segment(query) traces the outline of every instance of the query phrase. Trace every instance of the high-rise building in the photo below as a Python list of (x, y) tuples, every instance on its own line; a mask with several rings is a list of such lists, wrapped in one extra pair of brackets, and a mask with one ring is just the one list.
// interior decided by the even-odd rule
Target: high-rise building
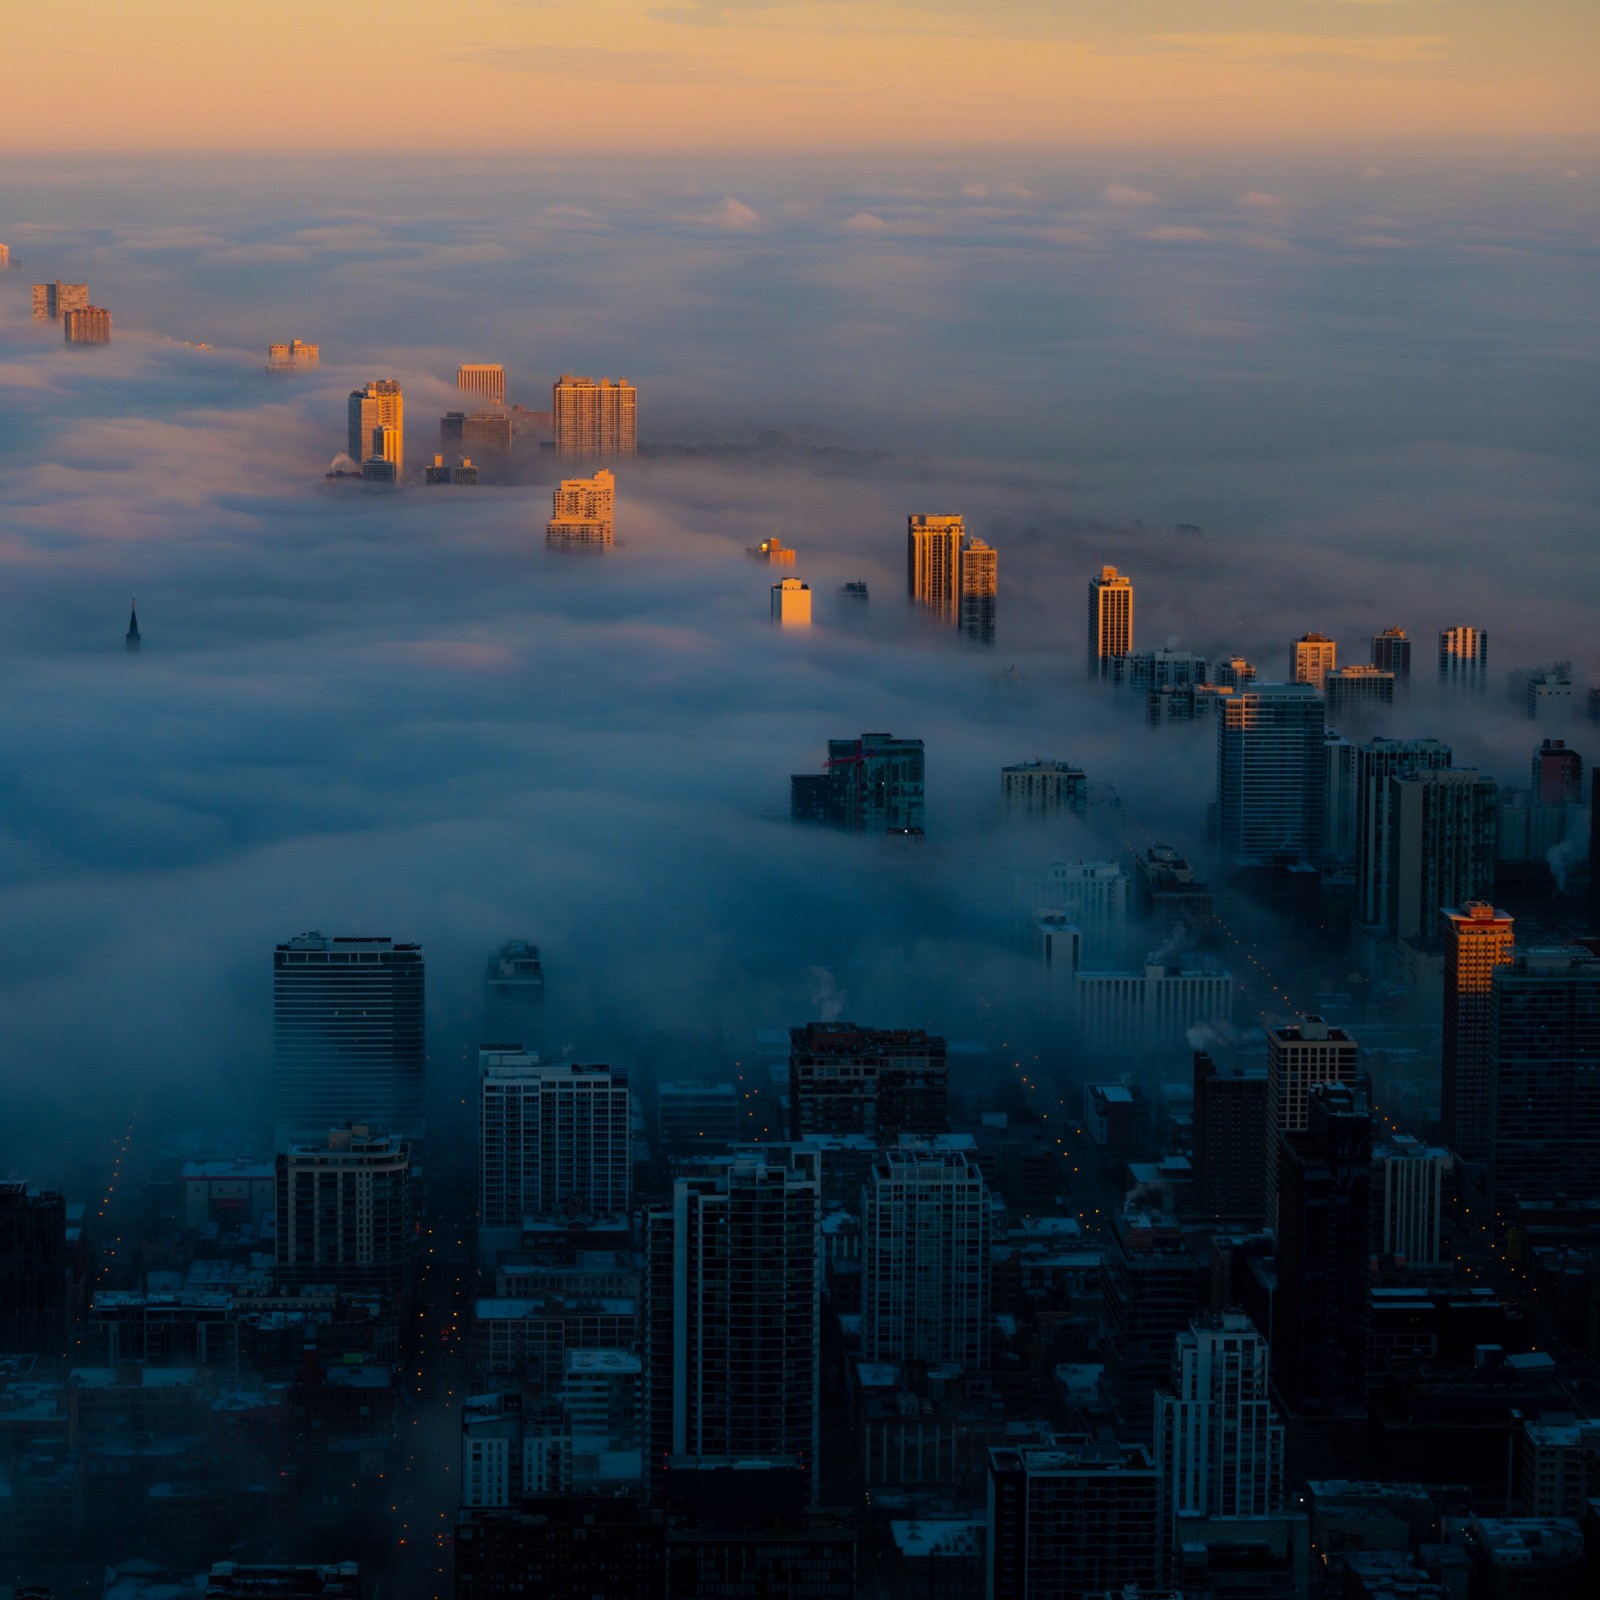
[(908, 594), (911, 600), (925, 608), (942, 621), (956, 623), (960, 618), (962, 594), (962, 557), (965, 534), (963, 519), (958, 515), (913, 515), (908, 518), (907, 547)]
[(1323, 691), (1326, 698), (1328, 719), (1338, 726), (1381, 716), (1395, 701), (1396, 679), (1393, 673), (1371, 666), (1357, 664), (1327, 671), (1323, 679)]
[(790, 1029), (789, 1088), (790, 1135), (797, 1140), (812, 1134), (864, 1134), (883, 1139), (901, 1134), (934, 1135), (945, 1131), (948, 1099), (947, 1041), (922, 1030), (879, 1030), (863, 1028), (851, 1022), (816, 1022)]
[(1371, 665), (1380, 671), (1392, 674), (1395, 681), (1396, 698), (1401, 697), (1408, 693), (1411, 668), (1411, 643), (1404, 629), (1391, 626), (1373, 637), (1371, 643)]
[(1426, 1145), (1410, 1136), (1397, 1133), (1373, 1149), (1372, 1213), (1377, 1254), (1403, 1261), (1411, 1269), (1447, 1266), (1445, 1224), (1450, 1211), (1454, 1158), (1446, 1148)]
[(1600, 763), (1594, 763), (1591, 769), (1588, 905), (1590, 935), (1600, 939)]
[(778, 534), (774, 534), (754, 547), (747, 547), (746, 552), (747, 558), (767, 565), (794, 566), (797, 558), (797, 552), (791, 547), (785, 546)]
[(1131, 580), (1118, 572), (1117, 567), (1106, 565), (1090, 582), (1088, 588), (1088, 670), (1091, 678), (1106, 679), (1112, 676), (1114, 661), (1133, 652), (1134, 593)]
[(861, 1349), (867, 1361), (955, 1363), (977, 1373), (988, 1368), (990, 1315), (990, 1212), (988, 1191), (978, 1167), (963, 1153), (902, 1141), (901, 1147), (885, 1151), (874, 1160), (862, 1192), (861, 1253), (862, 1290)]
[(812, 620), (811, 592), (809, 586), (797, 578), (786, 578), (770, 587), (771, 620), (783, 627), (810, 627)]
[(565, 458), (604, 458), (633, 456), (637, 450), (636, 388), (625, 380), (595, 379), (564, 373), (553, 385), (552, 418), (556, 454)]
[(1315, 859), (1323, 843), (1326, 764), (1324, 702), (1310, 684), (1258, 684), (1217, 700), (1217, 822), (1221, 848), (1236, 862), (1264, 862), (1280, 857)]
[(1336, 668), (1336, 642), (1321, 632), (1307, 632), (1291, 645), (1291, 681), (1295, 683), (1309, 683), (1320, 695), (1326, 676)]
[(959, 626), (962, 633), (980, 643), (992, 645), (995, 641), (997, 590), (997, 551), (982, 539), (973, 538), (960, 553), (960, 575)]
[(1208, 958), (1185, 965), (1148, 961), (1139, 972), (1078, 972), (1074, 981), (1075, 1026), (1084, 1042), (1094, 1050), (1124, 1056), (1180, 1049), (1193, 1028), (1232, 1021), (1233, 977)]
[(112, 339), (112, 319), (110, 311), (102, 307), (87, 306), (66, 311), (61, 318), (63, 325), (65, 342), (75, 344), (108, 344)]
[(1087, 780), (1083, 771), (1065, 762), (1039, 760), (1006, 766), (1001, 770), (1003, 810), (1008, 820), (1041, 820), (1081, 814), (1086, 810)]
[(319, 365), (320, 353), (319, 346), (295, 338), (287, 343), (269, 344), (267, 371), (272, 372), (287, 372), (311, 369)]
[(1435, 739), (1403, 741), (1377, 738), (1357, 748), (1355, 774), (1357, 894), (1356, 919), (1372, 938), (1386, 937), (1389, 932), (1393, 818), (1389, 778), (1451, 767), (1452, 749)]
[(1213, 672), (1213, 682), (1217, 687), (1237, 690), (1257, 681), (1258, 675), (1256, 667), (1242, 656), (1234, 655), (1215, 665)]
[(289, 1288), (326, 1284), (345, 1292), (373, 1291), (399, 1296), (409, 1283), (414, 1244), (408, 1146), (397, 1137), (357, 1122), (328, 1132), (322, 1142), (293, 1143), (276, 1157), (276, 1271), (280, 1282)]
[(63, 1353), (68, 1334), (68, 1310), (72, 1276), (68, 1247), (66, 1202), (60, 1193), (40, 1190), (20, 1181), (0, 1181), (0, 1354), (31, 1354), (49, 1358)]
[(11, 256), (10, 247), (4, 244), (0, 244), (0, 270), (10, 269), (11, 264)]
[(1179, 1519), (1188, 1516), (1239, 1518), (1267, 1516), (1282, 1511), (1284, 1482), (1284, 1431), (1270, 1404), (1268, 1343), (1243, 1311), (1200, 1314), (1176, 1340), (1170, 1386), (1155, 1396), (1155, 1456), (1158, 1485), (1160, 1577), (1169, 1581), (1175, 1573), (1181, 1537)]
[(1357, 799), (1356, 792), (1357, 759), (1355, 745), (1330, 727), (1325, 733), (1324, 753), (1326, 761), (1324, 786), (1323, 861), (1328, 864), (1353, 862), (1355, 856)]
[(1526, 711), (1528, 716), (1535, 722), (1564, 725), (1572, 720), (1573, 685), (1568, 677), (1557, 673), (1547, 671), (1533, 675), (1528, 681), (1526, 688)]
[(1514, 943), (1514, 919), (1483, 901), (1470, 901), (1461, 907), (1447, 906), (1440, 911), (1444, 960), (1441, 1072), (1441, 1118), (1445, 1142), (1458, 1156), (1479, 1161), (1488, 1155), (1493, 1090), (1492, 1029), (1494, 1010), (1493, 976), (1495, 969), (1511, 962)]
[(536, 1051), (542, 1043), (544, 1023), (545, 979), (538, 945), (522, 938), (506, 941), (487, 961), (484, 978), (483, 1041), (517, 1041)]
[(1268, 1085), (1265, 1070), (1247, 1068), (1239, 1063), (1221, 1064), (1205, 1051), (1195, 1051), (1193, 1065), (1195, 1202), (1203, 1216), (1258, 1228), (1265, 1222), (1265, 1153), (1268, 1135)]
[(277, 946), (274, 953), (274, 1118), (280, 1140), (287, 1134), (325, 1135), (327, 1129), (353, 1121), (369, 1121), (406, 1134), (420, 1132), (423, 1115), (424, 1063), (424, 957), (419, 944), (398, 944), (386, 937), (326, 937), (314, 931)]
[(1502, 1213), (1515, 1201), (1591, 1196), (1600, 1162), (1600, 954), (1583, 946), (1529, 948), (1495, 970), (1492, 977), (1491, 1096), (1488, 1157), (1490, 1197)]
[(798, 774), (791, 778), (791, 819), (796, 822), (813, 822), (851, 832), (905, 834), (921, 834), (925, 825), (924, 749), (922, 740), (898, 739), (887, 733), (865, 733), (857, 739), (830, 740), (824, 774)]
[(632, 1195), (632, 1159), (629, 1092), (625, 1070), (608, 1066), (544, 1062), (520, 1049), (485, 1047), (479, 1051), (480, 1095), (480, 1217), (484, 1228), (516, 1228), (528, 1217), (571, 1211), (602, 1214), (628, 1213)]
[(814, 1500), (819, 1420), (819, 1312), (822, 1284), (819, 1181), (814, 1158), (794, 1151), (786, 1161), (741, 1158), (714, 1176), (678, 1178), (669, 1201), (646, 1209), (643, 1222), (645, 1249), (644, 1341), (648, 1472), (658, 1484), (667, 1456), (762, 1458), (797, 1455), (811, 1473)]
[(32, 290), (32, 316), (35, 321), (61, 321), (69, 311), (85, 309), (89, 307), (89, 291), (85, 284), (65, 284), (56, 279), (53, 283), (35, 284)]
[(1154, 1464), (1146, 1446), (1059, 1436), (1048, 1445), (991, 1448), (988, 1482), (985, 1600), (1085, 1600), (1149, 1590), (1156, 1579), (1157, 1482)]
[(1485, 692), (1487, 685), (1488, 631), (1468, 625), (1461, 625), (1440, 631), (1439, 637), (1439, 677), (1441, 688), (1448, 692), (1453, 691)]
[(1299, 1023), (1267, 1029), (1266, 1226), (1276, 1228), (1280, 1199), (1279, 1190), (1280, 1134), (1301, 1134), (1306, 1130), (1311, 1091), (1318, 1084), (1351, 1084), (1357, 1081), (1359, 1066), (1359, 1045), (1344, 1029), (1327, 1024), (1320, 1017), (1306, 1016)]
[(358, 465), (376, 457), (393, 463), (397, 479), (403, 475), (403, 394), (400, 383), (393, 379), (378, 379), (351, 393), (348, 402), (348, 436), (347, 453)]
[(615, 502), (615, 478), (608, 469), (599, 469), (590, 478), (563, 479), (553, 493), (553, 515), (546, 528), (547, 545), (567, 547), (610, 548), (614, 542)]
[(1538, 804), (1582, 804), (1583, 794), (1582, 776), (1583, 760), (1579, 752), (1568, 747), (1564, 740), (1546, 738), (1532, 756), (1532, 800)]
[(657, 1095), (659, 1143), (669, 1152), (715, 1152), (726, 1148), (748, 1131), (748, 1115), (739, 1090), (730, 1082), (677, 1081), (660, 1084)]
[(506, 400), (505, 370), (502, 364), (463, 363), (457, 366), (456, 386), (461, 393), (479, 397), (485, 405), (497, 408), (504, 408)]
[(1388, 929), (1392, 938), (1436, 949), (1440, 935), (1439, 911), (1444, 907), (1479, 899), (1493, 887), (1497, 839), (1498, 786), (1472, 769), (1427, 769), (1390, 778), (1390, 843)]
[(142, 645), (142, 637), (139, 629), (136, 608), (136, 601), (131, 602), (129, 626), (125, 636), (125, 650), (130, 653), (138, 653)]
[(1050, 863), (1043, 871), (1013, 875), (1014, 907), (1019, 923), (1027, 928), (1040, 910), (1058, 911), (1082, 931), (1086, 945), (1098, 954), (1107, 947), (1116, 945), (1127, 926), (1129, 910), (1129, 874), (1118, 862), (1109, 860)]

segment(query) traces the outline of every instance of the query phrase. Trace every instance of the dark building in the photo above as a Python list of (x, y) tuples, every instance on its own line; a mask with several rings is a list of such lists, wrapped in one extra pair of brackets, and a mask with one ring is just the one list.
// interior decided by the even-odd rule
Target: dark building
[(1205, 1051), (1196, 1051), (1193, 1062), (1195, 1207), (1203, 1216), (1260, 1227), (1265, 1217), (1266, 1175), (1262, 1152), (1266, 1148), (1268, 1123), (1267, 1076), (1264, 1069), (1248, 1070), (1238, 1064), (1223, 1068)]
[(1147, 1448), (1075, 1437), (1057, 1439), (1049, 1446), (994, 1448), (990, 1454), (988, 1505), (987, 1600), (1095, 1600), (1131, 1587), (1151, 1587), (1156, 1579), (1157, 1474)]
[(1447, 906), (1440, 910), (1444, 956), (1441, 1103), (1444, 1138), (1457, 1156), (1480, 1162), (1488, 1153), (1493, 1102), (1492, 1042), (1495, 971), (1512, 959), (1515, 927), (1513, 918), (1484, 901), (1471, 901), (1461, 907)]
[(481, 1042), (516, 1042), (537, 1053), (542, 1049), (545, 993), (545, 981), (538, 945), (524, 939), (507, 940), (488, 960), (484, 980), (484, 1028)]
[(254, 1565), (225, 1561), (214, 1564), (207, 1578), (204, 1600), (359, 1600), (363, 1593), (359, 1565), (353, 1561), (330, 1565)]
[(0, 1353), (59, 1354), (67, 1333), (67, 1311), (71, 1288), (71, 1268), (68, 1254), (65, 1201), (61, 1194), (33, 1188), (22, 1182), (0, 1182)]
[(138, 625), (136, 609), (136, 601), (131, 605), (129, 626), (125, 638), (125, 647), (128, 653), (138, 653), (141, 648), (141, 636)]
[(850, 832), (921, 834), (925, 824), (924, 750), (922, 740), (897, 739), (886, 733), (867, 733), (854, 740), (830, 740), (824, 774), (796, 774), (791, 779), (791, 821), (819, 824)]
[(1532, 755), (1531, 798), (1535, 804), (1581, 804), (1583, 761), (1579, 751), (1567, 747), (1563, 739), (1544, 739)]
[(1596, 764), (1591, 770), (1590, 828), (1588, 874), (1589, 933), (1600, 938), (1600, 764)]
[(790, 1029), (790, 1135), (797, 1140), (811, 1134), (863, 1134), (890, 1139), (901, 1133), (932, 1135), (945, 1131), (947, 1122), (948, 1072), (946, 1040), (919, 1030), (872, 1030), (847, 1022), (818, 1022)]
[(1136, 859), (1135, 883), (1140, 907), (1145, 915), (1157, 921), (1179, 923), (1194, 937), (1202, 937), (1213, 919), (1213, 896), (1210, 887), (1197, 879), (1189, 862), (1171, 846), (1157, 842)]
[(596, 1600), (661, 1600), (665, 1592), (664, 1530), (661, 1515), (644, 1510), (633, 1499), (563, 1494), (527, 1500), (520, 1509), (467, 1509), (458, 1516), (455, 1537), (455, 1600)]
[(1538, 1200), (1593, 1194), (1600, 1165), (1600, 957), (1581, 945), (1527, 950), (1493, 973), (1493, 1020), (1491, 1042), (1492, 1103), (1489, 1142), (1489, 1179), (1492, 1202), (1501, 1210), (1518, 1198)]
[(1393, 673), (1395, 694), (1402, 697), (1408, 690), (1411, 667), (1411, 643), (1404, 629), (1391, 627), (1374, 636), (1371, 641), (1370, 664), (1379, 671)]

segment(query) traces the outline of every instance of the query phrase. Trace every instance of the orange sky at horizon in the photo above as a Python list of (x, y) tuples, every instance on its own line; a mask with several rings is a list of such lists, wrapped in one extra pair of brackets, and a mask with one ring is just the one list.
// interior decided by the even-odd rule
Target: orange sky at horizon
[(191, 0), (77, 0), (71, 33), (13, 35), (0, 111), (0, 149), (35, 151), (498, 148), (558, 152), (730, 148), (745, 151), (872, 146), (1329, 143), (1394, 138), (1588, 138), (1600, 133), (1600, 5), (1590, 0), (797, 0), (485, 0), (469, 8), (439, 0), (265, 0), (250, 9)]

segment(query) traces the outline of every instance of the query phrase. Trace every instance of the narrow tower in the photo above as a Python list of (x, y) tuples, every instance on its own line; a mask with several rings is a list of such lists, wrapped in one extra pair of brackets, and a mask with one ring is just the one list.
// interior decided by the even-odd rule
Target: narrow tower
[(126, 650), (130, 653), (138, 653), (141, 648), (141, 637), (138, 625), (136, 607), (136, 600), (131, 605), (129, 626), (125, 638)]

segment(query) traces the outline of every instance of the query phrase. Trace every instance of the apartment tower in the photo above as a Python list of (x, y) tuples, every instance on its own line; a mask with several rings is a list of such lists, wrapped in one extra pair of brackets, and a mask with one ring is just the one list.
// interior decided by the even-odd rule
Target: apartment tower
[(1457, 1156), (1476, 1161), (1488, 1157), (1493, 1090), (1494, 971), (1513, 960), (1514, 918), (1483, 901), (1470, 901), (1461, 907), (1447, 906), (1440, 911), (1444, 960), (1441, 1077), (1441, 1115), (1444, 1140)]
[(382, 459), (393, 464), (396, 480), (403, 475), (403, 393), (398, 380), (380, 379), (368, 383), (362, 388), (351, 392), (348, 402), (348, 454), (359, 466), (371, 459)]
[(553, 384), (552, 421), (556, 454), (566, 459), (632, 457), (637, 451), (636, 388), (625, 380), (596, 379), (565, 373)]
[(961, 515), (913, 515), (908, 518), (907, 551), (908, 596), (942, 621), (956, 623), (960, 618), (962, 594), (962, 556), (965, 533)]
[(1091, 679), (1109, 679), (1114, 673), (1113, 663), (1131, 654), (1133, 648), (1134, 594), (1131, 580), (1118, 572), (1117, 567), (1106, 565), (1088, 584), (1088, 669)]

